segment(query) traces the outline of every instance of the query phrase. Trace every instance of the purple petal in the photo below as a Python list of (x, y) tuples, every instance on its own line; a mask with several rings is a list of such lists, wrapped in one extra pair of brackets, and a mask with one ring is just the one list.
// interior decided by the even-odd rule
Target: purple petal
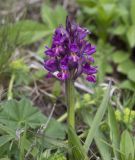
[(91, 33), (85, 28), (82, 28), (79, 26), (78, 25), (77, 30), (79, 34), (79, 38), (82, 39), (83, 39), (89, 34)]
[(60, 27), (56, 29), (54, 34), (53, 37), (53, 44), (57, 45), (61, 45), (68, 37), (68, 34), (66, 30), (61, 26)]
[(71, 52), (75, 53), (79, 51), (77, 44), (75, 42), (71, 44), (70, 47)]
[(58, 46), (53, 49), (55, 53), (55, 55), (60, 55), (61, 52), (63, 52), (63, 47), (62, 46)]
[(94, 46), (93, 45), (88, 53), (90, 55), (96, 52), (96, 47)]
[(88, 75), (93, 74), (97, 73), (97, 68), (96, 70), (97, 67), (90, 66), (90, 65), (86, 63), (83, 67), (83, 73), (90, 74)]
[(96, 77), (93, 75), (88, 75), (86, 79), (88, 81), (94, 83), (96, 82)]
[(53, 50), (47, 47), (46, 46), (47, 50), (45, 51), (46, 55), (51, 56), (53, 57), (55, 54)]
[(68, 70), (68, 57), (66, 55), (60, 62), (60, 68), (63, 70)]
[(80, 59), (79, 58), (76, 54), (72, 53), (69, 57), (69, 61), (72, 62), (76, 62)]
[(91, 44), (90, 43), (86, 43), (84, 49), (85, 54), (86, 53), (90, 51), (91, 49)]
[(94, 63), (95, 61), (93, 57), (89, 56), (88, 59), (90, 62)]
[(87, 43), (84, 49), (84, 53), (88, 54), (89, 55), (90, 55), (96, 52), (96, 47), (95, 46), (91, 46), (91, 44), (89, 43)]
[(63, 72), (59, 72), (57, 75), (57, 78), (61, 80), (65, 80), (69, 78), (69, 74), (65, 71), (61, 71)]
[(57, 68), (57, 63), (56, 59), (52, 58), (48, 60), (45, 60), (44, 64), (45, 70), (46, 68), (49, 72), (53, 72), (57, 71), (58, 66)]

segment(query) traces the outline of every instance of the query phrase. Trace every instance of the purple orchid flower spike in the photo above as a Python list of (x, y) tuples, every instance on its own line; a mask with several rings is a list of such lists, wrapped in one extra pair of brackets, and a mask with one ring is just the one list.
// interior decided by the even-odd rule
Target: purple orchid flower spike
[(77, 78), (82, 74), (86, 74), (86, 80), (95, 84), (96, 80), (95, 74), (97, 73), (97, 67), (92, 66), (93, 62), (94, 64), (94, 59), (92, 55), (96, 52), (96, 47), (92, 45), (85, 38), (91, 33), (85, 28), (83, 28), (76, 24), (75, 22), (71, 21), (69, 17), (67, 17), (66, 22), (66, 27), (60, 26), (55, 30), (53, 37), (51, 48), (47, 47), (46, 48), (45, 54), (46, 54), (48, 58), (44, 62), (44, 66), (49, 72), (49, 74), (55, 75), (58, 79), (62, 80), (62, 81), (67, 79), (70, 78), (74, 80)]

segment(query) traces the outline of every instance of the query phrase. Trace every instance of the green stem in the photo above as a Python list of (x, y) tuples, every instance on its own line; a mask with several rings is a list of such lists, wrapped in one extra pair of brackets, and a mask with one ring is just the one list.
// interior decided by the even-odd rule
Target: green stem
[[(66, 112), (58, 118), (57, 121), (61, 123), (65, 121), (67, 119), (68, 113)], [(80, 105), (78, 108), (78, 105), (75, 104), (75, 106), (74, 110), (76, 114), (76, 110), (77, 112), (80, 108)], [(90, 105), (93, 104), (91, 105), (95, 104), (95, 101), (92, 101), (88, 104)]]
[(8, 90), (8, 94), (7, 99), (9, 100), (13, 98), (13, 92), (12, 94), (13, 85), (15, 78), (15, 74), (12, 74), (9, 85)]
[(62, 115), (62, 116), (57, 119), (58, 122), (62, 122), (66, 120), (67, 116), (67, 112)]
[(65, 86), (66, 88), (65, 87), (66, 91), (66, 99), (68, 110), (68, 125), (72, 127), (74, 130), (75, 126), (75, 105), (74, 101), (75, 103), (74, 98), (74, 82), (70, 79), (69, 78), (66, 82)]
[(24, 154), (25, 148), (24, 148), (26, 140), (27, 124), (25, 124), (24, 132), (22, 133), (20, 133), (20, 138), (19, 149), (20, 151), (19, 160), (24, 160)]

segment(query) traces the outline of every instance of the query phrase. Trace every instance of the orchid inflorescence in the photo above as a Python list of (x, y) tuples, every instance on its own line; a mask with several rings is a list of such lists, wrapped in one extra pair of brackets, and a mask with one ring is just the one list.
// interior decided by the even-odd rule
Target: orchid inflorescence
[(96, 50), (95, 46), (91, 45), (86, 39), (85, 41), (86, 36), (91, 33), (85, 28), (82, 28), (74, 22), (69, 19), (69, 17), (67, 17), (66, 24), (66, 28), (62, 27), (64, 26), (59, 26), (55, 31), (52, 42), (51, 48), (47, 47), (46, 48), (45, 53), (48, 57), (44, 62), (44, 67), (49, 71), (48, 75), (49, 77), (53, 75), (54, 76), (61, 80), (66, 80), (70, 78), (70, 79), (74, 80), (82, 74), (86, 74), (87, 75), (86, 79), (91, 82), (95, 82), (96, 78), (94, 74), (97, 72), (97, 67), (92, 66), (92, 63), (94, 63), (94, 59), (91, 55), (96, 52)]

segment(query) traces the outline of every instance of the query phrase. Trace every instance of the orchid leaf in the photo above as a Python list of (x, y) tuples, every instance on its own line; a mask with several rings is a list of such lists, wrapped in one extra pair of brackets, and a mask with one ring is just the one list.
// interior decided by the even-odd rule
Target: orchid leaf
[(90, 146), (95, 136), (95, 134), (97, 131), (99, 127), (99, 125), (103, 117), (108, 106), (109, 99), (110, 95), (111, 84), (109, 84), (107, 91), (106, 91), (103, 99), (101, 105), (100, 105), (98, 110), (92, 123), (91, 127), (88, 132), (88, 133), (84, 146), (86, 152), (88, 152)]

